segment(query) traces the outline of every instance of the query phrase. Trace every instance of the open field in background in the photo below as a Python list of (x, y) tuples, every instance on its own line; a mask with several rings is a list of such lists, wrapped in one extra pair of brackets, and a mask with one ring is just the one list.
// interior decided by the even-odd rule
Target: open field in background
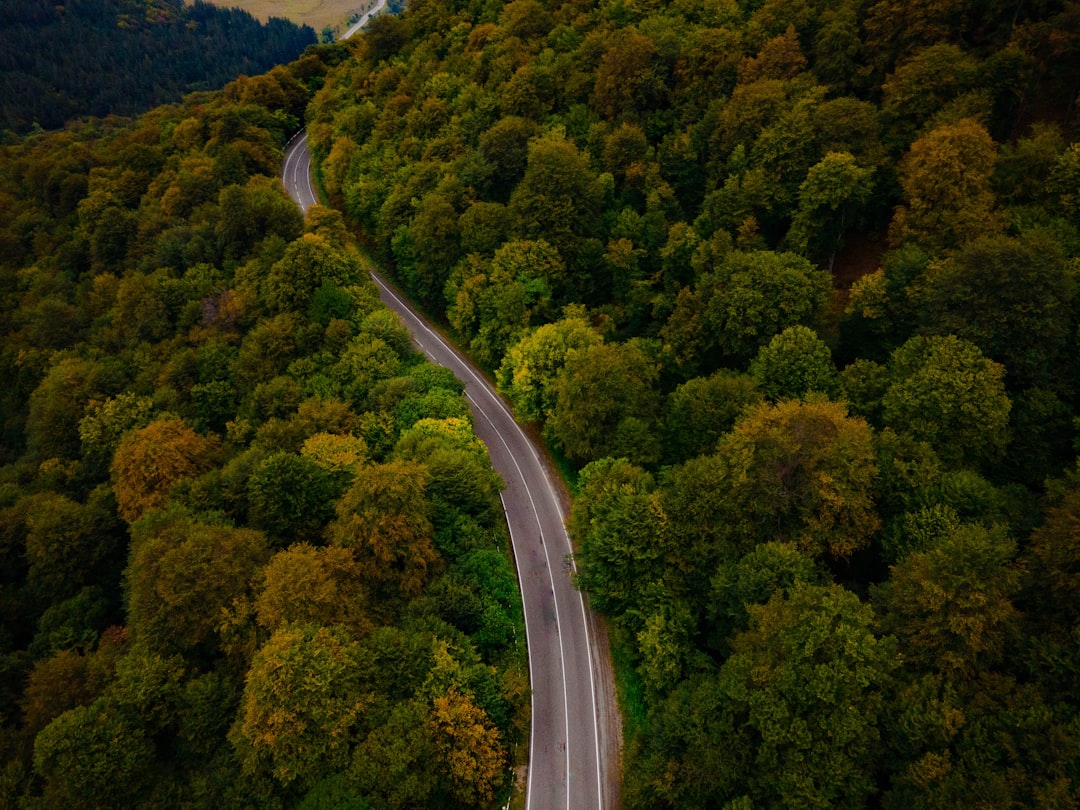
[(347, 19), (351, 12), (363, 13), (375, 4), (375, 0), (206, 0), (216, 6), (243, 9), (256, 18), (264, 22), (271, 17), (283, 17), (296, 23), (310, 25), (319, 34), (325, 25), (329, 25), (339, 29), (338, 33), (345, 30)]

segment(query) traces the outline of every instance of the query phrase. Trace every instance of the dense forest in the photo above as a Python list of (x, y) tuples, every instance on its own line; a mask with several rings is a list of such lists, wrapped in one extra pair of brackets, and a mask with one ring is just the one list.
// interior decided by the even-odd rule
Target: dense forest
[(0, 806), (15, 808), (464, 808), (505, 801), (529, 731), (529, 689), (521, 605), (499, 498), (502, 485), (477, 437), (458, 380), (416, 354), (401, 323), (382, 305), (340, 213), (317, 205), (303, 218), (278, 180), (282, 149), (329, 65), (347, 56), (340, 46), (315, 47), (294, 63), (128, 120), (97, 119), (0, 148), (0, 368), (3, 429), (0, 466)]
[(184, 92), (220, 88), (240, 75), (257, 75), (297, 58), (316, 38), (313, 30), (276, 17), (264, 25), (239, 9), (221, 9), (200, 0), (189, 6), (182, 0), (6, 0), (0, 6), (0, 131), (28, 132), (34, 125), (55, 130), (70, 119), (89, 116), (133, 115), (164, 103), (179, 101)]
[(1080, 803), (1080, 478), (1077, 468), (1080, 178), (1075, 106), (1080, 85), (1080, 3), (1055, 0), (971, 3), (960, 0), (550, 0), (413, 0), (401, 17), (379, 19), (328, 77), (309, 108), (309, 136), (328, 195), (360, 230), (371, 253), (493, 373), (521, 418), (537, 423), (575, 480), (571, 529), (579, 550), (580, 583), (613, 630), (625, 724), (624, 797), (628, 808), (1075, 807)]
[[(628, 808), (1070, 808), (1080, 806), (1080, 289), (1079, 3), (1062, 0), (676, 0), (672, 3), (413, 0), (401, 16), (377, 18), (366, 35), (126, 122), (107, 118), (25, 137), (0, 149), (0, 418), (0, 803), (21, 807), (481, 807), (504, 800), (528, 734), (528, 687), (519, 602), (494, 475), (454, 378), (415, 355), (402, 328), (379, 304), (348, 230), (490, 371), (522, 420), (537, 423), (571, 478), (580, 585), (611, 625), (625, 729), (623, 800)], [(302, 220), (276, 181), (282, 142), (306, 118), (324, 189), (345, 215), (317, 206)]]

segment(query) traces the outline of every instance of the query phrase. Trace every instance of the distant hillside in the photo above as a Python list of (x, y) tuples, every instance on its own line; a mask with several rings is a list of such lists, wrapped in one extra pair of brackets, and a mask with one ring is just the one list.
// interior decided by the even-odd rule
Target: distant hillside
[(316, 40), (314, 30), (282, 19), (273, 19), (264, 25), (242, 10), (217, 8), (202, 1), (186, 8), (181, 0), (11, 0), (0, 5), (0, 128), (26, 132), (36, 123), (46, 129), (57, 128), (76, 116), (132, 115), (162, 103), (178, 100), (184, 92), (220, 87), (241, 74), (257, 75), (294, 58)]
[(318, 33), (329, 27), (334, 34), (341, 34), (351, 22), (358, 18), (375, 4), (375, 0), (319, 0), (315, 2), (298, 3), (291, 0), (205, 0), (218, 7), (244, 10), (257, 19), (266, 21), (274, 17), (286, 18), (300, 25), (309, 25)]

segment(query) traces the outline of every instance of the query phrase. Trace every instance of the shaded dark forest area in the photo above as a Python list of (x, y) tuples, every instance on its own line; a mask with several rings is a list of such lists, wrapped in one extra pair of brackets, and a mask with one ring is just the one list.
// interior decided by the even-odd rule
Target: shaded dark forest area
[(6, 0), (0, 7), (0, 131), (28, 132), (34, 125), (53, 130), (73, 118), (92, 116), (133, 115), (164, 103), (178, 101), (185, 92), (220, 88), (240, 75), (256, 75), (297, 58), (316, 38), (313, 29), (275, 18), (263, 26), (245, 11), (218, 8), (200, 1), (188, 7), (182, 0)]

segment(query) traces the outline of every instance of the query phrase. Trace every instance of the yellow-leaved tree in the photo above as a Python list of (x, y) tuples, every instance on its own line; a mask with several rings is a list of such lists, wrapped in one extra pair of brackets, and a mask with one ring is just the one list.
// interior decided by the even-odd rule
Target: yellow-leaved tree
[(156, 421), (126, 436), (119, 445), (113, 459), (111, 470), (119, 513), (128, 523), (135, 521), (149, 510), (163, 506), (167, 500), (170, 487), (181, 479), (197, 476), (211, 468), (219, 449), (218, 439), (201, 436), (179, 418), (169, 418)]
[(445, 694), (434, 698), (428, 721), (440, 760), (449, 778), (453, 795), (464, 804), (471, 806), (487, 804), (492, 801), (497, 784), (505, 769), (506, 752), (501, 743), (499, 732), (483, 709), (475, 704), (471, 696), (451, 686)]

